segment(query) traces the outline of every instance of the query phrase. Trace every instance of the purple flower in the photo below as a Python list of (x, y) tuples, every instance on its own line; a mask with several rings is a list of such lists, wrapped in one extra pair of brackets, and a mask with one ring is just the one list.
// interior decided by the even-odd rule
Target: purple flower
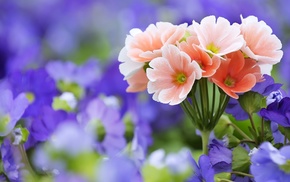
[(279, 125), (277, 123), (273, 122), (271, 122), (271, 127), (272, 135), (274, 139), (274, 143), (284, 143), (285, 136), (279, 131), (278, 127)]
[(194, 174), (186, 181), (191, 182), (199, 182), (203, 181), (210, 182), (214, 182), (214, 175), (215, 173), (212, 165), (210, 161), (210, 158), (206, 155), (201, 155), (199, 158), (198, 165), (192, 157), (190, 153), (189, 154), (189, 159), (191, 162), (193, 169)]
[(125, 147), (126, 143), (125, 136), (124, 138), (125, 128), (124, 124), (121, 120), (119, 111), (115, 108), (107, 106), (100, 98), (96, 98), (91, 100), (84, 111), (81, 113), (80, 122), (84, 125), (86, 130), (90, 133), (94, 135), (96, 140), (96, 150), (103, 154), (115, 154)]
[(290, 151), (290, 146), (285, 146), (278, 150), (272, 146), (272, 144), (268, 142), (263, 142), (260, 146), (258, 150), (251, 156), (251, 160), (252, 164), (250, 167), (250, 170), (253, 175), (256, 182), (273, 181), (289, 181), (290, 179), (290, 175), (289, 171), (290, 167), (290, 156), (289, 149)]
[(24, 117), (38, 117), (39, 113), (42, 108), (43, 107), (48, 105), (49, 107), (52, 103), (53, 97), (55, 97), (58, 93), (55, 82), (54, 81), (47, 73), (43, 68), (33, 70), (29, 70), (25, 72), (19, 72), (21, 71), (14, 72), (8, 76), (6, 81), (13, 93), (15, 95), (19, 94), (23, 92), (30, 95), (31, 98), (29, 107), (25, 110)]
[[(54, 174), (58, 174), (66, 171), (68, 166), (67, 162), (71, 159), (75, 159), (83, 154), (91, 154), (94, 152), (93, 145), (93, 139), (91, 135), (84, 131), (80, 125), (75, 122), (64, 122), (59, 125), (53, 134), (53, 137), (50, 137), (48, 141), (36, 148), (33, 158), (33, 162), (36, 167), (41, 170), (49, 172)], [(78, 159), (81, 160), (81, 158)]]
[(82, 87), (85, 88), (87, 87), (96, 80), (98, 80), (100, 76), (100, 71), (96, 60), (90, 60), (85, 63), (85, 64), (81, 65), (77, 65), (70, 61), (65, 61), (67, 62), (61, 61), (52, 61), (46, 64), (46, 70), (51, 77), (57, 82), (61, 81), (65, 83), (71, 84), (73, 83), (77, 84)]
[(208, 155), (211, 163), (215, 171), (215, 173), (225, 172), (229, 172), (231, 171), (232, 157), (232, 151), (216, 140), (213, 140), (211, 144), (209, 146), (209, 153)]
[(88, 180), (85, 180), (87, 179), (79, 175), (72, 173), (66, 172), (68, 173), (62, 173), (58, 175), (57, 174), (54, 178), (54, 182), (62, 182), (66, 181), (71, 182), (88, 182)]
[(108, 159), (104, 159), (100, 164), (100, 165), (97, 169), (97, 181), (100, 182), (117, 182), (115, 181), (122, 182), (142, 182), (142, 178), (139, 170), (132, 160), (124, 156), (119, 156), (121, 157), (113, 157)]
[(5, 136), (9, 134), (12, 130), (16, 124), (17, 122), (22, 116), (25, 111), (25, 110), (29, 104), (29, 102), (25, 95), (26, 94), (21, 93), (14, 99), (11, 91), (6, 89), (0, 89), (0, 136)]
[[(261, 82), (259, 82), (253, 87), (251, 91), (256, 92), (264, 96), (269, 96), (270, 93), (274, 91), (278, 91), (282, 85), (283, 84), (275, 83), (273, 78), (271, 76), (267, 75), (263, 75), (263, 76), (265, 80)], [(234, 99), (230, 99), (230, 100), (225, 111), (225, 112), (234, 116), (236, 120), (244, 120), (248, 119), (248, 114), (243, 110), (238, 101), (239, 100)]]
[(290, 127), (290, 99), (289, 97), (285, 97), (279, 102), (274, 102), (267, 106), (267, 108), (263, 108), (260, 112), (261, 116), (267, 120), (277, 123), (284, 127)]
[(51, 108), (52, 107), (46, 106), (39, 111), (39, 117), (37, 117), (32, 121), (30, 127), (29, 125), (28, 129), (30, 133), (28, 140), (25, 144), (26, 148), (29, 148), (33, 146), (37, 143), (46, 141), (54, 132), (61, 123), (66, 122), (71, 122), (75, 121), (75, 115), (73, 114), (69, 114), (64, 111), (60, 110), (56, 111)]
[(1, 145), (1, 148), (0, 148), (3, 165), (3, 167), (5, 174), (11, 182), (18, 182), (22, 181), (22, 176), (21, 171), (24, 165), (24, 164), (21, 163), (21, 155), (19, 151), (16, 146), (13, 146), (10, 140), (6, 138)]

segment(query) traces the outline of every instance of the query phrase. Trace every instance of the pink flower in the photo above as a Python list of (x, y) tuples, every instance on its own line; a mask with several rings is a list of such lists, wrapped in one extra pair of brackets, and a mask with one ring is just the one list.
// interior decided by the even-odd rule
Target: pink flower
[(124, 79), (125, 81), (126, 79), (129, 85), (126, 90), (128, 92), (138, 92), (146, 90), (148, 81), (148, 79), (147, 77), (144, 69), (145, 63), (132, 61), (126, 54), (126, 51), (124, 47), (120, 52), (118, 59), (121, 63), (122, 62), (119, 66), (120, 73), (125, 76)]
[(148, 62), (157, 57), (161, 56), (161, 46), (169, 44), (174, 44), (183, 38), (188, 24), (182, 24), (177, 26), (167, 22), (157, 22), (156, 26), (151, 23), (143, 33), (140, 29), (133, 29), (130, 31), (131, 35), (128, 35), (125, 42), (125, 46), (127, 51), (127, 55), (132, 61), (143, 62)]
[(175, 44), (182, 39), (185, 33), (188, 24), (183, 24), (178, 26), (165, 22), (157, 22), (156, 26), (152, 24), (148, 26), (146, 30), (143, 32), (139, 29), (132, 29), (130, 32), (131, 35), (128, 35), (125, 42), (125, 47), (120, 51), (118, 59), (121, 63), (119, 67), (120, 71), (124, 76), (124, 80), (127, 80), (129, 86), (126, 91), (129, 92), (139, 92), (145, 90), (147, 87), (148, 79), (145, 72), (149, 62), (153, 59), (161, 56), (161, 47), (168, 44)]
[(200, 44), (199, 46), (206, 51), (212, 55), (222, 56), (227, 54), (238, 50), (243, 46), (244, 42), (242, 35), (240, 35), (240, 31), (239, 27), (231, 25), (230, 24), (230, 23), (227, 19), (220, 17), (216, 20), (216, 16), (209, 16), (202, 19), (200, 24), (196, 23), (198, 22), (193, 21), (191, 27), (190, 25), (188, 29), (195, 31)]
[(209, 77), (213, 75), (219, 67), (220, 63), (220, 58), (216, 56), (213, 56), (212, 58), (203, 50), (198, 46), (194, 43), (196, 43), (195, 37), (188, 37), (186, 41), (183, 41), (178, 45), (181, 51), (183, 51), (189, 55), (191, 59), (192, 60), (196, 61), (200, 66), (202, 70), (202, 77)]
[(213, 82), (217, 85), (228, 95), (233, 98), (238, 99), (239, 96), (235, 93), (243, 93), (248, 91), (252, 89), (256, 83), (262, 80), (262, 77), (260, 72), (260, 68), (257, 64), (255, 60), (251, 59), (245, 59), (241, 51), (237, 51), (226, 55), (226, 60), (221, 62), (219, 69), (216, 72), (210, 79)]
[(272, 34), (272, 29), (263, 21), (258, 21), (257, 17), (251, 16), (248, 17), (244, 19), (241, 16), (242, 22), (240, 26), (241, 33), (244, 37), (246, 43), (242, 48), (243, 53), (247, 55), (247, 56), (260, 62), (264, 64), (270, 64), (272, 65), (278, 63), (281, 59), (283, 55), (282, 49), (281, 51), (282, 46), (281, 42), (276, 36)]
[(162, 57), (154, 58), (149, 64), (151, 68), (147, 68), (147, 77), (149, 78), (148, 87), (148, 91), (151, 95), (154, 92), (153, 99), (162, 103), (168, 103), (171, 105), (175, 105), (180, 103), (186, 98), (192, 87), (196, 79), (200, 79), (202, 75), (202, 71), (196, 61), (191, 61), (190, 57), (185, 53), (181, 51), (175, 46), (171, 45), (167, 45), (161, 49), (162, 53)]

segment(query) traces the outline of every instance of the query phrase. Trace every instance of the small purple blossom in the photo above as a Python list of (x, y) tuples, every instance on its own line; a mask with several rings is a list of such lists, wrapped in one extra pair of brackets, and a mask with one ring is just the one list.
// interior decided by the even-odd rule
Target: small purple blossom
[(13, 95), (11, 91), (7, 89), (3, 90), (4, 89), (0, 89), (0, 136), (5, 136), (9, 134), (15, 126), (19, 119), (21, 119), (22, 115), (24, 114), (25, 110), (29, 104), (29, 102), (24, 93), (19, 94), (14, 100)]
[(110, 107), (105, 104), (100, 98), (96, 98), (91, 100), (85, 109), (80, 116), (80, 121), (88, 132), (95, 136), (95, 142), (97, 151), (103, 154), (115, 154), (121, 151), (125, 147), (126, 143), (125, 136), (124, 138), (125, 128), (124, 124), (121, 120), (119, 111), (115, 108)]
[(260, 112), (261, 116), (267, 120), (278, 123), (284, 127), (290, 127), (290, 99), (289, 97), (285, 97), (279, 102), (274, 102), (267, 106), (267, 108), (263, 108)]
[(30, 126), (28, 126), (28, 129), (30, 133), (28, 140), (25, 144), (26, 148), (29, 148), (40, 142), (45, 142), (54, 132), (61, 123), (66, 122), (74, 122), (75, 120), (75, 116), (74, 114), (70, 114), (64, 111), (60, 110), (56, 111), (51, 108), (52, 107), (46, 106), (41, 109), (39, 113), (39, 117), (37, 117), (32, 121)]
[(23, 175), (22, 177), (21, 171), (24, 165), (24, 164), (21, 163), (21, 159), (22, 159), (19, 151), (16, 146), (12, 145), (11, 141), (10, 140), (6, 138), (1, 145), (1, 148), (0, 148), (3, 165), (3, 167), (5, 174), (11, 182), (18, 182), (22, 181)]
[(90, 60), (85, 63), (85, 64), (81, 65), (77, 65), (74, 63), (70, 61), (65, 61), (67, 62), (61, 61), (52, 61), (46, 64), (46, 70), (51, 77), (57, 82), (62, 81), (66, 83), (75, 83), (84, 88), (88, 87), (88, 86), (96, 80), (98, 80), (100, 76), (100, 71), (96, 60)]
[(210, 182), (214, 182), (214, 175), (215, 173), (212, 165), (210, 161), (210, 158), (206, 155), (201, 155), (199, 158), (198, 165), (192, 157), (190, 153), (189, 154), (189, 159), (193, 168), (193, 172), (194, 174), (186, 181), (191, 182), (199, 182), (203, 181)]
[(97, 181), (100, 182), (117, 182), (115, 181), (122, 182), (143, 182), (142, 177), (139, 170), (133, 161), (128, 158), (124, 156), (120, 156), (118, 157), (113, 157), (108, 159), (104, 159), (100, 164), (97, 170)]
[(283, 147), (279, 150), (273, 147), (271, 143), (267, 142), (263, 142), (260, 146), (258, 150), (253, 154), (252, 153), (251, 159), (252, 165), (250, 166), (250, 170), (253, 175), (256, 182), (273, 181), (289, 181), (290, 179), (290, 156), (289, 149), (290, 151), (290, 146), (285, 146)]
[(10, 74), (5, 81), (8, 86), (12, 91), (14, 95), (17, 95), (23, 92), (24, 93), (31, 95), (30, 105), (28, 107), (25, 112), (23, 117), (38, 117), (39, 115), (40, 110), (45, 106), (50, 106), (52, 103), (53, 99), (58, 93), (55, 82), (54, 81), (43, 68), (37, 68), (39, 69), (30, 70), (23, 72), (18, 71)]
[(232, 151), (223, 145), (223, 144), (216, 140), (213, 140), (211, 144), (209, 146), (209, 150), (208, 154), (211, 164), (212, 164), (215, 171), (215, 173), (225, 172), (229, 172), (231, 171), (232, 159)]

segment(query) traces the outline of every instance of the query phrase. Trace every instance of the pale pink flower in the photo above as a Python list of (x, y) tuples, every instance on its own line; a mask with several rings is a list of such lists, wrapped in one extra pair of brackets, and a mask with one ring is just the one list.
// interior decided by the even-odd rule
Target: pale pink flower
[(122, 75), (124, 75), (124, 80), (128, 80), (127, 81), (129, 85), (127, 89), (125, 90), (128, 92), (138, 92), (146, 90), (148, 81), (148, 79), (147, 77), (144, 69), (145, 63), (133, 61), (126, 55), (126, 53), (125, 46), (120, 52), (118, 59), (121, 63), (122, 62), (119, 66), (119, 69)]
[(126, 39), (125, 43), (125, 47), (120, 51), (118, 59), (121, 63), (119, 67), (120, 71), (124, 76), (124, 80), (127, 80), (129, 86), (126, 91), (129, 92), (139, 92), (145, 90), (147, 86), (148, 80), (145, 71), (147, 67), (149, 62), (153, 59), (161, 56), (161, 47), (168, 44), (175, 44), (182, 39), (185, 33), (188, 24), (182, 24), (177, 26), (167, 22), (159, 22), (155, 24), (157, 25), (150, 24), (144, 32), (139, 29), (132, 29)]
[(213, 56), (212, 58), (202, 49), (198, 46), (197, 47), (195, 37), (188, 37), (186, 41), (182, 41), (178, 46), (180, 49), (182, 51), (188, 54), (190, 57), (192, 61), (196, 61), (198, 63), (202, 70), (202, 77), (209, 77), (213, 75), (219, 67), (220, 65), (220, 58), (216, 56)]
[(130, 32), (131, 35), (128, 35), (125, 42), (125, 46), (127, 51), (127, 55), (132, 61), (143, 62), (148, 62), (157, 57), (161, 56), (161, 47), (168, 44), (175, 44), (182, 39), (185, 33), (188, 24), (174, 25), (168, 22), (157, 22), (156, 25), (152, 24), (149, 25), (143, 33), (140, 29), (132, 29)]
[(241, 34), (240, 35), (240, 31), (239, 27), (231, 25), (229, 21), (227, 19), (220, 17), (216, 20), (216, 16), (207, 16), (201, 20), (200, 24), (196, 23), (198, 22), (193, 21), (191, 26), (187, 27), (196, 33), (198, 39), (200, 44), (199, 46), (210, 54), (213, 55), (220, 56), (220, 57), (225, 55), (226, 54), (239, 50), (244, 44), (244, 40)]
[(153, 92), (153, 100), (163, 103), (168, 103), (171, 105), (175, 105), (180, 103), (186, 98), (192, 87), (196, 79), (200, 79), (202, 75), (202, 71), (199, 66), (197, 62), (191, 60), (189, 56), (185, 53), (181, 51), (175, 46), (171, 45), (167, 45), (161, 49), (162, 53), (162, 57), (154, 58), (149, 64), (151, 68), (147, 68), (147, 77), (149, 78), (148, 87), (148, 91), (151, 95)]
[(264, 64), (270, 64), (272, 65), (278, 63), (281, 59), (283, 55), (282, 49), (281, 51), (282, 46), (281, 41), (278, 39), (276, 35), (272, 34), (272, 29), (263, 21), (258, 21), (257, 17), (251, 16), (250, 16), (246, 18), (241, 17), (242, 21), (241, 25), (240, 26), (241, 33), (244, 37), (246, 43), (242, 48), (243, 53), (247, 56), (260, 62)]

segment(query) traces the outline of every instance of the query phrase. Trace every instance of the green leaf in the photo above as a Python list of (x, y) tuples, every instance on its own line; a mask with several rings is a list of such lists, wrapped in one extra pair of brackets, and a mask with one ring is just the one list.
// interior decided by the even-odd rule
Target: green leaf
[(229, 148), (233, 148), (239, 145), (240, 144), (240, 140), (236, 137), (234, 135), (230, 134), (231, 135), (227, 135), (228, 141), (228, 146)]
[(284, 127), (285, 138), (286, 137), (290, 142), (290, 128), (288, 127)]
[(82, 153), (75, 157), (71, 157), (67, 162), (67, 166), (68, 170), (78, 174), (80, 174), (84, 176), (91, 181), (93, 181), (95, 178), (96, 167), (99, 163), (100, 161), (100, 157), (98, 154), (94, 153)]
[(228, 116), (224, 115), (222, 115), (214, 129), (214, 133), (216, 137), (216, 138), (221, 139), (226, 135), (232, 135), (234, 131), (234, 129), (230, 124), (231, 122)]
[(214, 179), (215, 182), (231, 182), (230, 178), (231, 180), (231, 173), (228, 173), (224, 172), (222, 173), (215, 174)]
[(151, 165), (147, 164), (142, 168), (143, 179), (144, 177), (144, 182), (165, 182), (163, 181), (169, 182), (173, 182), (173, 180), (168, 168), (165, 167), (161, 168), (157, 168)]
[(250, 160), (250, 158), (247, 151), (242, 147), (239, 145), (233, 149), (232, 156), (233, 154), (232, 167), (233, 171), (237, 171), (247, 173), (249, 172), (249, 168), (251, 163)]
[(257, 112), (261, 110), (261, 108), (265, 108), (266, 106), (266, 98), (262, 95), (256, 92), (250, 91), (249, 91), (240, 96), (238, 100), (241, 106), (248, 114), (252, 114)]

